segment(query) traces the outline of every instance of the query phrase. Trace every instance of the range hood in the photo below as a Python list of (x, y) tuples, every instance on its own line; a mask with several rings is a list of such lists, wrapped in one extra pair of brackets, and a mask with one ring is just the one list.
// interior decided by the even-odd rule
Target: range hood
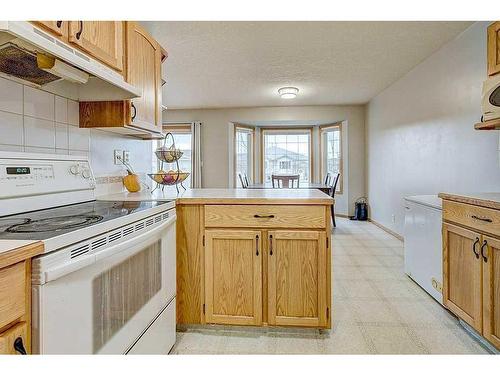
[(25, 21), (0, 21), (0, 73), (5, 76), (42, 89), (80, 101), (91, 100), (95, 101), (131, 99), (142, 95), (141, 90), (126, 82), (121, 74), (66, 44), (56, 38)]

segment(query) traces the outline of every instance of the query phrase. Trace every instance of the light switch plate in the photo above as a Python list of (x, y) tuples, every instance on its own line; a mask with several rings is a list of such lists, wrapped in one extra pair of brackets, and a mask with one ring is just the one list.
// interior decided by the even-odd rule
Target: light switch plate
[(129, 163), (130, 161), (130, 151), (124, 150), (123, 153), (123, 160), (125, 163)]
[(117, 165), (121, 165), (120, 159), (123, 158), (123, 154), (122, 150), (114, 150), (114, 164)]

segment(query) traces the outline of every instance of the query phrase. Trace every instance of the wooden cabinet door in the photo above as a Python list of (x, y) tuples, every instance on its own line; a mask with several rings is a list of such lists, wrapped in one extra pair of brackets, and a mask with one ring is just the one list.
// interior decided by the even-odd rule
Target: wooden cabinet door
[(481, 254), (483, 261), (483, 336), (497, 348), (500, 349), (500, 240), (484, 236), (481, 246)]
[(69, 21), (69, 42), (75, 45), (88, 54), (113, 68), (118, 71), (123, 71), (124, 35), (124, 21)]
[(327, 323), (327, 266), (326, 236), (324, 232), (316, 231), (303, 231), (284, 230), (268, 232), (269, 249), (268, 258), (268, 321), (270, 325), (295, 326), (304, 326), (325, 327)]
[(161, 126), (161, 62), (162, 54), (160, 45), (136, 22), (127, 22), (127, 46), (126, 59), (127, 63), (126, 72), (126, 81), (142, 90), (142, 97), (132, 99), (134, 108), (132, 111), (133, 123), (147, 126), (154, 125)]
[(488, 71), (488, 75), (492, 76), (500, 72), (500, 21), (497, 21), (489, 26), (487, 32), (488, 36), (487, 47)]
[(474, 328), (480, 333), (482, 330), (482, 260), (480, 255), (481, 241), (481, 235), (463, 228), (445, 223), (443, 226), (443, 295), (444, 303), (447, 308)]
[(63, 40), (67, 40), (68, 36), (68, 21), (33, 21), (34, 25), (40, 26), (44, 29), (50, 32), (59, 37)]
[(262, 321), (262, 305), (261, 232), (252, 230), (228, 230), (206, 230), (205, 265), (205, 317), (207, 323), (247, 325), (260, 325)]

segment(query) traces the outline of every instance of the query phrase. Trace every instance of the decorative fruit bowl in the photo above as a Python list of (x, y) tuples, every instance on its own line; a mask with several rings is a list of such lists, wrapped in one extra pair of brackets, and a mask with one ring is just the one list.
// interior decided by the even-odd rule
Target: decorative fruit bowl
[(164, 172), (160, 171), (157, 173), (147, 175), (156, 182), (161, 185), (173, 185), (181, 183), (189, 177), (190, 173), (186, 172), (180, 172), (174, 171)]
[(179, 149), (177, 149), (172, 147), (168, 148), (164, 147), (159, 147), (155, 152), (156, 155), (159, 160), (169, 163), (172, 163), (178, 160), (182, 157), (183, 153), (184, 152)]

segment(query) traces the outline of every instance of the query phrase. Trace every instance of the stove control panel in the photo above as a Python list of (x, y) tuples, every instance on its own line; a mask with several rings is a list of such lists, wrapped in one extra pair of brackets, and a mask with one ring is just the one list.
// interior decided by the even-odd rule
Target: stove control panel
[(79, 190), (93, 190), (95, 187), (95, 181), (88, 160), (59, 160), (55, 159), (51, 160), (48, 158), (44, 160), (24, 159), (4, 159), (0, 158), (0, 182), (1, 198), (63, 192)]

